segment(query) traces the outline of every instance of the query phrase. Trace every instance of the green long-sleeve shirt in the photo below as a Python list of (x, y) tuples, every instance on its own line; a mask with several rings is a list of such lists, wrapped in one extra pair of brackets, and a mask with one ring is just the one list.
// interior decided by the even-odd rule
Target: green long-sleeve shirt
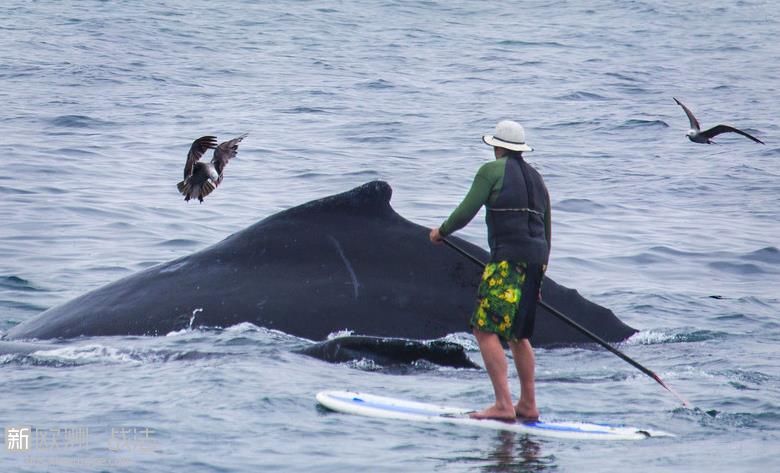
[[(439, 231), (442, 236), (447, 236), (464, 227), (471, 221), (483, 205), (492, 205), (496, 200), (501, 190), (504, 179), (504, 174), (507, 158), (499, 158), (480, 167), (474, 179), (471, 187), (464, 199), (440, 227)], [(551, 210), (548, 204), (545, 214), (545, 235), (549, 246), (551, 247)]]

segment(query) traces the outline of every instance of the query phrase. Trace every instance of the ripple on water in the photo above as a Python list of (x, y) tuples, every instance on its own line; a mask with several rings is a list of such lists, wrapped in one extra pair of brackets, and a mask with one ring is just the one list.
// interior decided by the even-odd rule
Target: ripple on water
[(87, 129), (103, 127), (108, 127), (116, 124), (115, 123), (98, 119), (84, 115), (61, 115), (49, 119), (48, 124), (52, 126), (64, 128), (80, 128)]
[(577, 213), (590, 213), (605, 209), (605, 206), (589, 199), (565, 199), (556, 204), (556, 211), (563, 211)]
[(740, 263), (728, 261), (717, 261), (708, 263), (709, 267), (718, 271), (723, 271), (735, 274), (744, 275), (753, 275), (767, 272), (763, 268), (755, 264), (745, 263)]
[(612, 99), (605, 96), (594, 93), (582, 91), (578, 91), (576, 92), (556, 97), (556, 100), (567, 101), (607, 101)]
[(156, 245), (159, 246), (177, 248), (184, 247), (182, 248), (195, 247), (199, 247), (201, 244), (201, 242), (195, 240), (179, 238), (158, 242)]
[(780, 429), (780, 415), (775, 411), (751, 412), (731, 412), (726, 409), (735, 407), (734, 405), (729, 406), (719, 405), (720, 409), (711, 409), (703, 410), (697, 407), (692, 409), (678, 408), (673, 411), (674, 417), (688, 420), (696, 423), (700, 426), (722, 430), (745, 429), (777, 430)]
[(34, 285), (34, 284), (27, 280), (18, 276), (12, 275), (10, 276), (0, 276), (0, 289), (8, 289), (20, 291), (27, 291), (34, 292), (40, 291), (44, 290), (39, 288)]
[(744, 255), (743, 259), (754, 260), (769, 264), (780, 265), (780, 250), (775, 247), (766, 247)]
[(633, 129), (656, 128), (668, 128), (669, 126), (665, 121), (661, 120), (651, 120), (631, 119), (626, 121), (620, 125), (615, 128), (620, 129)]

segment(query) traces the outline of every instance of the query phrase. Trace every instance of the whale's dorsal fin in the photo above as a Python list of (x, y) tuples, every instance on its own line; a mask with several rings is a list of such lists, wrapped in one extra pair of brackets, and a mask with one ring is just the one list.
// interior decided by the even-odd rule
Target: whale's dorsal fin
[(389, 213), (395, 214), (390, 205), (390, 200), (392, 196), (392, 189), (386, 181), (375, 180), (341, 193), (315, 200), (289, 209), (273, 216), (287, 218), (302, 213), (336, 211), (347, 211), (353, 214), (360, 213), (369, 213), (373, 215), (381, 215)]

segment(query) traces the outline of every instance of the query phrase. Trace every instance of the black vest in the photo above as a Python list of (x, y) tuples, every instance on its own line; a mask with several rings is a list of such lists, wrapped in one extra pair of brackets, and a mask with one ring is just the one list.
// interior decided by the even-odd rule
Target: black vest
[(487, 206), (486, 222), (488, 229), (488, 239), (491, 252), (491, 261), (500, 261), (525, 262), (531, 264), (547, 264), (550, 250), (545, 233), (545, 213), (550, 204), (546, 187), (540, 174), (522, 159), (507, 158), (501, 191), (493, 204)]

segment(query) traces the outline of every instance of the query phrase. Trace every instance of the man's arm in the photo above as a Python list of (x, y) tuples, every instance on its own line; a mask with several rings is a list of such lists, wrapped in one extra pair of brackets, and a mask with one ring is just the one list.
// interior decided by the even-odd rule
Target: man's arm
[(464, 199), (439, 228), (439, 233), (443, 238), (462, 228), (468, 224), (478, 212), (480, 208), (488, 202), (493, 183), (486, 175), (485, 166), (483, 166), (475, 177), (471, 187)]

